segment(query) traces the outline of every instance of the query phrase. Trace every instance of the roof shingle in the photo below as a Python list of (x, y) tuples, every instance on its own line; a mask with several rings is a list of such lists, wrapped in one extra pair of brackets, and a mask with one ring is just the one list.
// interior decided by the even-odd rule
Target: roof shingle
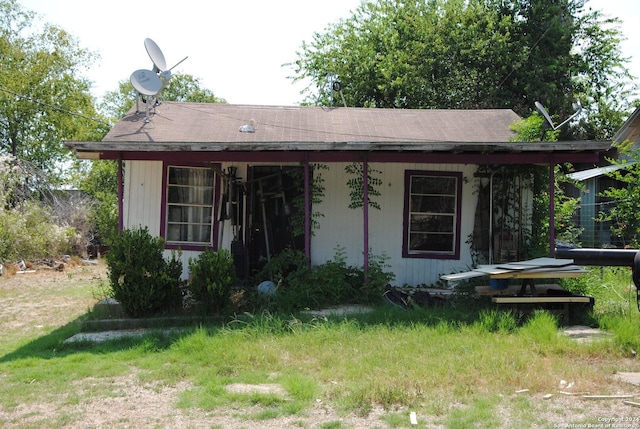
[[(406, 144), (417, 143), (452, 142), (507, 142), (514, 134), (510, 127), (519, 118), (512, 110), (504, 109), (470, 110), (424, 110), (353, 108), (333, 108), (290, 106), (257, 106), (218, 104), (164, 102), (150, 112), (150, 122), (145, 122), (145, 112), (136, 113), (134, 109), (113, 127), (102, 142), (141, 142), (240, 143), (371, 143), (394, 142)], [(255, 132), (239, 132), (240, 127), (249, 123), (255, 119)]]

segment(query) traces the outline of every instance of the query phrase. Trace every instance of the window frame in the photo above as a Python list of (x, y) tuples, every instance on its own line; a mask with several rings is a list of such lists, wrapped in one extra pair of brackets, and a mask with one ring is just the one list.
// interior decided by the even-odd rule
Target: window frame
[[(462, 198), (463, 176), (462, 172), (451, 172), (420, 170), (405, 170), (404, 195), (403, 226), (403, 241), (402, 258), (409, 258), (436, 259), (460, 259), (461, 210), (462, 206)], [(456, 180), (455, 191), (455, 213), (452, 213), (454, 219), (452, 243), (453, 247), (453, 251), (435, 251), (413, 250), (409, 250), (410, 239), (411, 217), (411, 184), (412, 178), (417, 176), (422, 177), (453, 178)]]
[[(165, 241), (165, 248), (173, 250), (179, 249), (186, 250), (202, 251), (208, 249), (216, 250), (218, 246), (218, 236), (219, 230), (218, 221), (218, 216), (220, 192), (220, 179), (215, 170), (216, 165), (219, 169), (219, 164), (214, 165), (199, 163), (179, 163), (164, 161), (163, 166), (162, 190), (160, 234)], [(208, 242), (192, 242), (172, 241), (168, 240), (167, 235), (169, 221), (168, 214), (169, 200), (168, 196), (170, 184), (168, 183), (169, 179), (169, 172), (171, 168), (198, 169), (207, 169), (212, 171), (213, 175), (213, 202), (212, 200), (211, 233)]]

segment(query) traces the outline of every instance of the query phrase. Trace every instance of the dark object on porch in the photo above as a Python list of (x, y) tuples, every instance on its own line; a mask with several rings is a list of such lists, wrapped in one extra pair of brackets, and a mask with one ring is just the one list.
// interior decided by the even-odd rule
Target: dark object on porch
[(403, 309), (408, 309), (418, 307), (426, 308), (431, 307), (441, 307), (444, 303), (444, 299), (430, 294), (429, 292), (421, 290), (412, 291), (411, 293), (402, 291), (397, 288), (387, 285), (383, 294), (383, 297), (387, 303)]

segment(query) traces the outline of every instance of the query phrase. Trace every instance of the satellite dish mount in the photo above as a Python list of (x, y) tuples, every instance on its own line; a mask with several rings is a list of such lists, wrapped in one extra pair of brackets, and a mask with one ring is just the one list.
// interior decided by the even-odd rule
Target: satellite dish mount
[(535, 106), (545, 119), (552, 130), (556, 131), (568, 123), (581, 113), (583, 109), (579, 101), (572, 106), (576, 109), (575, 113), (563, 122), (556, 126), (544, 106), (539, 102), (535, 100)]
[(146, 116), (144, 122), (146, 123), (150, 122), (149, 113), (150, 108), (153, 102), (153, 109), (160, 104), (158, 96), (161, 91), (169, 82), (171, 78), (171, 70), (188, 58), (186, 57), (177, 63), (172, 68), (167, 69), (165, 58), (162, 52), (156, 43), (151, 38), (146, 38), (144, 41), (145, 48), (153, 64), (152, 70), (140, 69), (133, 72), (130, 77), (130, 81), (132, 85), (137, 92), (136, 103), (136, 113), (140, 114), (139, 101), (143, 101), (146, 105), (145, 108)]

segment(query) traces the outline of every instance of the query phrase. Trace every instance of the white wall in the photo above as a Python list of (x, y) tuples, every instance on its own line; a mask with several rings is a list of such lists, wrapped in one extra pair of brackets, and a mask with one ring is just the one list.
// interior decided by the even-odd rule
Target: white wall
[(162, 169), (163, 163), (160, 161), (126, 161), (124, 164), (125, 173), (124, 184), (124, 199), (123, 203), (124, 211), (123, 224), (124, 228), (132, 228), (142, 226), (147, 226), (151, 235), (157, 237), (160, 233), (160, 224), (162, 189)]
[[(382, 179), (382, 184), (378, 189), (381, 193), (380, 197), (372, 198), (380, 204), (381, 210), (369, 208), (369, 246), (372, 255), (386, 255), (396, 277), (394, 284), (399, 286), (406, 285), (434, 284), (441, 274), (467, 269), (472, 263), (467, 238), (472, 233), (477, 196), (473, 191), (473, 175), (476, 166), (432, 164), (372, 164), (368, 167), (383, 172), (374, 176)], [(441, 171), (463, 172), (462, 220), (461, 237), (461, 260), (424, 259), (420, 258), (402, 258), (404, 194), (404, 176), (406, 170)], [(344, 248), (347, 254), (349, 264), (362, 266), (364, 249), (363, 209), (349, 209), (349, 188), (345, 185), (349, 177), (344, 171), (346, 163), (330, 164), (330, 171), (322, 171), (327, 191), (323, 203), (313, 209), (323, 213), (324, 217), (320, 218), (320, 230), (315, 232), (311, 248), (313, 264), (319, 264), (334, 257), (336, 246)], [(469, 179), (467, 184), (464, 179)]]
[[(437, 281), (440, 275), (469, 268), (472, 262), (467, 241), (473, 227), (477, 196), (474, 192), (473, 175), (476, 169), (475, 165), (411, 164), (373, 164), (368, 168), (383, 171), (375, 175), (384, 182), (378, 189), (382, 195), (373, 199), (381, 205), (381, 210), (369, 208), (369, 246), (373, 255), (386, 255), (395, 275), (395, 285), (410, 285), (431, 284)], [(461, 248), (461, 260), (402, 258), (404, 179), (405, 170), (444, 171), (463, 172)], [(325, 215), (318, 219), (320, 226), (311, 241), (312, 264), (319, 264), (333, 259), (338, 246), (343, 247), (350, 265), (363, 266), (363, 218), (362, 209), (349, 209), (349, 189), (346, 183), (350, 177), (344, 170), (346, 163), (329, 164), (329, 170), (319, 170), (324, 179), (325, 195), (323, 202), (312, 209)], [(125, 166), (124, 197), (124, 227), (129, 228), (141, 225), (148, 226), (151, 235), (159, 235), (161, 222), (162, 162), (136, 161), (127, 161)], [(229, 248), (233, 237), (230, 223), (225, 221), (221, 248)], [(222, 164), (223, 170), (232, 164), (238, 168), (238, 177), (247, 180), (246, 163)], [(196, 257), (198, 253), (184, 251), (182, 257), (186, 277), (189, 257)]]

